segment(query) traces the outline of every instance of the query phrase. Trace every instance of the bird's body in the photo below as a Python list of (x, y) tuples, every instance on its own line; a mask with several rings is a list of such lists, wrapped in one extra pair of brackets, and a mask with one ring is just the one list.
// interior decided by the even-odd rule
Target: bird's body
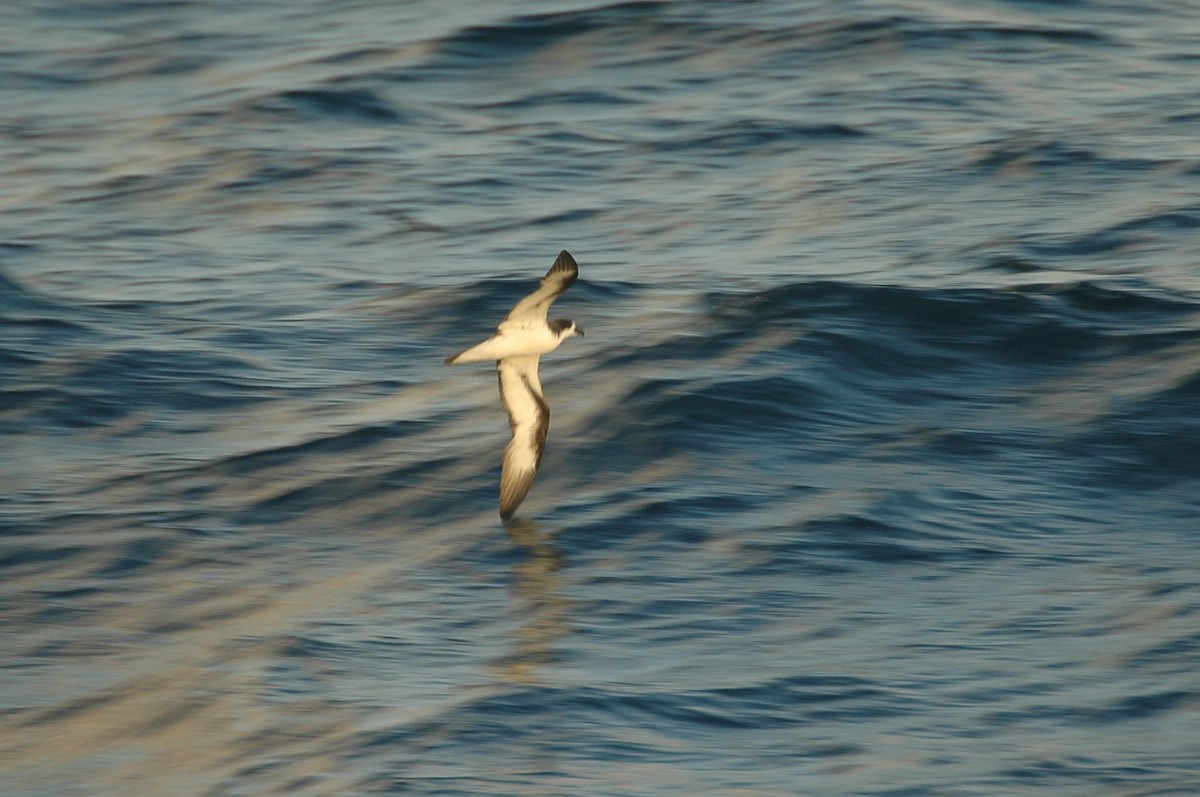
[(500, 394), (508, 413), (512, 436), (504, 455), (500, 488), (500, 516), (507, 521), (527, 494), (539, 467), (548, 432), (550, 413), (538, 375), (540, 356), (556, 349), (566, 338), (584, 332), (569, 320), (547, 321), (547, 311), (554, 300), (576, 280), (578, 272), (577, 264), (567, 250), (563, 250), (536, 290), (516, 304), (490, 338), (447, 359), (446, 365), (496, 360)]
[(492, 337), (466, 350), (446, 361), (446, 365), (485, 361), (500, 361), (508, 358), (549, 353), (559, 346), (563, 337), (544, 319), (533, 323), (505, 321), (500, 324)]

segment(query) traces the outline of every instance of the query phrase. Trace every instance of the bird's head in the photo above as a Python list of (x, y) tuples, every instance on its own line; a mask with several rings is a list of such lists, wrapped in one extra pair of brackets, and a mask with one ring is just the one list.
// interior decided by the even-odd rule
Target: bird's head
[(556, 332), (561, 340), (574, 335), (584, 336), (584, 330), (577, 326), (574, 321), (566, 319), (557, 319), (549, 323)]

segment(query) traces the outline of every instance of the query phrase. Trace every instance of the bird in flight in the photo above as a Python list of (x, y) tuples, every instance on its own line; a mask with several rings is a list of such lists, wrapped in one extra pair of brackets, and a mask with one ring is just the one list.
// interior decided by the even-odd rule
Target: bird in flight
[(571, 320), (547, 320), (548, 309), (557, 297), (576, 281), (579, 272), (576, 262), (568, 251), (562, 250), (536, 290), (519, 301), (497, 327), (492, 337), (445, 360), (446, 365), (495, 360), (497, 369), (500, 395), (506, 408), (511, 429), (511, 439), (504, 453), (499, 496), (499, 512), (502, 520), (508, 521), (529, 491), (541, 461), (549, 426), (550, 412), (538, 375), (539, 357), (554, 350), (567, 338), (585, 333)]

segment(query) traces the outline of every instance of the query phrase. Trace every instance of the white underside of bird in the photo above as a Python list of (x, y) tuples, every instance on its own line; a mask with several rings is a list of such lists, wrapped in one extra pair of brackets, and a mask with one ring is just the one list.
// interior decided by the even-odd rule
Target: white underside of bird
[(499, 361), (504, 359), (531, 355), (538, 356), (551, 352), (561, 344), (563, 338), (553, 330), (544, 319), (533, 321), (524, 320), (519, 322), (505, 321), (498, 326), (495, 334), (490, 338), (465, 350), (451, 359), (447, 364), (456, 364), (485, 361)]
[(490, 338), (447, 359), (447, 365), (496, 360), (500, 394), (507, 411), (512, 435), (504, 454), (500, 486), (499, 507), (501, 518), (508, 521), (531, 488), (544, 451), (549, 425), (550, 413), (538, 375), (540, 356), (555, 350), (567, 337), (584, 334), (571, 320), (547, 321), (547, 312), (553, 301), (575, 281), (578, 273), (577, 264), (567, 251), (563, 250), (536, 290), (516, 304)]

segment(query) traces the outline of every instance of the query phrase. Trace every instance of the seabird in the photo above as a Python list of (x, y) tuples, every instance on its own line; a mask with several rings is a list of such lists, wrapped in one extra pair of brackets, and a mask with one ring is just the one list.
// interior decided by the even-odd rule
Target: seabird
[(547, 320), (548, 309), (557, 297), (576, 281), (578, 273), (577, 263), (568, 251), (562, 250), (536, 290), (518, 302), (500, 323), (492, 337), (445, 360), (446, 365), (496, 360), (500, 395), (507, 411), (512, 435), (504, 454), (499, 495), (499, 512), (502, 520), (508, 521), (527, 494), (536, 475), (544, 449), (551, 415), (538, 376), (539, 357), (554, 350), (567, 338), (585, 333), (571, 320)]

